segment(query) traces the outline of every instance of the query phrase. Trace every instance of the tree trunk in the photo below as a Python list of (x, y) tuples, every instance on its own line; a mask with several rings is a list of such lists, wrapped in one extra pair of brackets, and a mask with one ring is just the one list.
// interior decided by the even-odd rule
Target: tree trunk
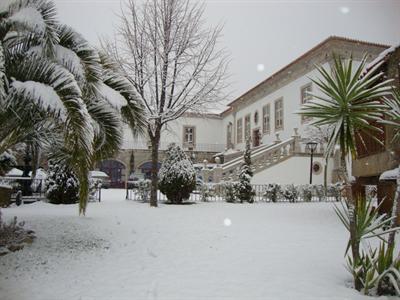
[[(397, 184), (395, 195), (393, 200), (392, 213), (392, 217), (394, 217), (394, 218), (391, 222), (391, 228), (394, 228), (399, 225), (400, 205), (400, 166), (399, 164), (397, 178), (396, 182)], [(390, 247), (394, 245), (396, 232), (394, 231), (389, 234), (388, 243), (388, 247)]]
[(149, 130), (149, 135), (151, 142), (151, 157), (152, 161), (151, 178), (151, 183), (150, 202), (150, 206), (155, 207), (159, 206), (158, 205), (158, 199), (157, 195), (158, 187), (158, 169), (159, 155), (159, 151), (160, 135), (161, 129), (158, 125), (153, 135)]
[(327, 182), (328, 166), (328, 158), (329, 160), (328, 156), (325, 160), (324, 173), (324, 185), (325, 197), (327, 197), (327, 189), (328, 191), (327, 184), (328, 186)]
[[(357, 236), (357, 214), (358, 198), (353, 196), (352, 187), (349, 178), (347, 170), (347, 166), (345, 157), (342, 153), (341, 157), (341, 161), (342, 175), (344, 177), (345, 183), (347, 202), (349, 213), (349, 225), (350, 239), (350, 243), (352, 254), (353, 264), (358, 265), (360, 258), (359, 254), (360, 242)], [(362, 283), (357, 276), (354, 276), (354, 286), (356, 290), (360, 291), (362, 288)]]

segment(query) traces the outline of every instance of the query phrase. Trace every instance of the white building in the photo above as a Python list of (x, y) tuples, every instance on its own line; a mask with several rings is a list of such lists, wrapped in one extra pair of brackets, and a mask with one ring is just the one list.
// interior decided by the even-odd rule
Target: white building
[[(333, 53), (346, 57), (352, 56), (355, 61), (360, 61), (365, 53), (370, 61), (389, 46), (339, 37), (330, 37), (325, 40), (239, 97), (228, 104), (228, 109), (220, 114), (209, 114), (205, 115), (187, 114), (178, 120), (169, 123), (162, 134), (161, 151), (165, 150), (166, 146), (173, 142), (183, 147), (195, 161), (201, 162), (205, 159), (211, 162), (218, 153), (223, 152), (222, 174), (213, 178), (224, 179), (235, 178), (237, 171), (241, 164), (241, 152), (244, 148), (246, 139), (251, 138), (253, 150), (252, 157), (254, 172), (253, 183), (260, 184), (275, 182), (285, 184), (291, 183), (302, 184), (309, 182), (310, 155), (305, 147), (306, 129), (310, 121), (303, 118), (296, 113), (304, 102), (311, 100), (307, 92), (318, 93), (317, 87), (312, 83), (312, 79), (318, 76), (315, 65), (321, 65), (329, 69), (331, 65)], [(149, 166), (150, 156), (148, 148), (148, 142), (145, 138), (137, 139), (130, 137), (129, 130), (126, 130), (124, 148), (119, 157), (121, 162), (126, 168), (129, 163), (128, 154), (135, 156), (135, 169), (141, 169), (141, 166)], [(313, 183), (323, 183), (323, 167), (325, 163), (322, 153), (323, 150), (319, 144), (313, 168)], [(329, 181), (335, 180), (335, 169), (338, 163), (332, 160), (329, 164), (328, 177)], [(141, 170), (146, 172), (145, 167)], [(122, 175), (121, 181), (125, 180)]]

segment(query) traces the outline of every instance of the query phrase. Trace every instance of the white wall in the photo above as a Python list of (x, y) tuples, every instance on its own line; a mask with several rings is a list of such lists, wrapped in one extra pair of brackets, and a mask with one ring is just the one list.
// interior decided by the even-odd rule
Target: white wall
[[(309, 125), (306, 123), (302, 124), (300, 115), (295, 114), (295, 112), (300, 110), (301, 104), (301, 88), (311, 82), (310, 78), (314, 78), (318, 75), (318, 71), (315, 69), (310, 72), (292, 81), (288, 84), (236, 112), (236, 120), (243, 118), (243, 131), (244, 129), (244, 117), (249, 114), (251, 114), (251, 131), (256, 128), (260, 128), (260, 132), (262, 132), (262, 109), (266, 104), (270, 103), (270, 111), (271, 115), (270, 122), (271, 129), (270, 133), (262, 136), (262, 144), (272, 144), (276, 139), (276, 133), (278, 133), (281, 140), (289, 139), (294, 133), (294, 128), (298, 128), (300, 135), (304, 135), (304, 128)], [(274, 101), (280, 98), (283, 98), (284, 114), (284, 119), (283, 130), (275, 130)], [(233, 113), (232, 113), (224, 117), (223, 122), (225, 138), (226, 140), (226, 127), (229, 121), (233, 123)], [(254, 124), (254, 114), (258, 110), (259, 118), (258, 124)], [(240, 149), (244, 149), (244, 143), (236, 144), (235, 148)], [(313, 92), (318, 94), (317, 88), (314, 83), (312, 86)], [(323, 66), (328, 69), (330, 64), (326, 63)]]
[[(254, 175), (251, 182), (253, 184), (267, 184), (271, 183), (286, 184), (309, 184), (310, 164), (310, 157), (299, 157), (294, 156), (285, 161), (280, 163)], [(315, 157), (313, 161), (318, 161), (322, 166), (321, 172), (317, 175), (313, 173), (313, 184), (324, 184), (324, 174), (323, 170), (324, 164), (324, 159), (319, 157)], [(333, 161), (331, 158), (328, 164), (328, 185), (332, 180), (332, 175)]]
[[(215, 149), (222, 152), (226, 147), (226, 143), (223, 137), (223, 133), (222, 120), (218, 118), (208, 117), (209, 118), (193, 117), (182, 117), (177, 120), (171, 121), (165, 126), (161, 136), (161, 148), (166, 148), (171, 143), (176, 143), (180, 145), (183, 143), (183, 126), (194, 126), (196, 129), (196, 146), (203, 148), (207, 148), (211, 150)], [(147, 137), (143, 137), (133, 138), (128, 127), (126, 125), (124, 129), (123, 149), (142, 149), (147, 148)]]

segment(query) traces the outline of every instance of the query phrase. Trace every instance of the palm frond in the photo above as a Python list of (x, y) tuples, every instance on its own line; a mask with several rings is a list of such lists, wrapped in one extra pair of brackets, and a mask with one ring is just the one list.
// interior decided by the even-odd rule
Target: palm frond
[(13, 38), (20, 40), (32, 35), (41, 40), (43, 44), (47, 55), (52, 56), (54, 53), (54, 47), (59, 41), (57, 31), (58, 22), (56, 18), (56, 10), (54, 2), (45, 0), (17, 0), (10, 5), (8, 11), (0, 21), (6, 24), (0, 27), (4, 29), (0, 36), (1, 40), (9, 31), (16, 31), (20, 33), (17, 35), (12, 35)]
[(313, 95), (314, 99), (303, 105), (299, 114), (313, 118), (312, 124), (317, 126), (326, 125), (332, 125), (334, 129), (329, 140), (326, 153), (327, 156), (331, 154), (334, 149), (335, 145), (339, 144), (344, 155), (351, 153), (354, 158), (357, 154), (355, 138), (358, 132), (363, 132), (371, 136), (380, 143), (382, 142), (375, 137), (374, 133), (381, 132), (379, 128), (370, 123), (382, 120), (384, 115), (387, 111), (387, 105), (382, 103), (381, 99), (389, 94), (391, 89), (390, 80), (386, 80), (378, 82), (382, 77), (381, 73), (376, 74), (374, 69), (361, 76), (366, 64), (366, 57), (364, 57), (356, 69), (353, 68), (353, 58), (345, 61), (338, 56), (334, 55), (333, 62), (333, 69), (330, 71), (322, 67), (316, 67), (321, 78), (312, 80), (319, 88), (323, 95)]
[[(124, 105), (120, 108), (123, 121), (127, 123), (131, 129), (134, 135), (142, 134), (146, 126), (144, 108), (140, 97), (137, 93), (133, 86), (127, 78), (123, 76), (117, 64), (112, 61), (106, 54), (100, 52), (100, 57), (103, 68), (103, 80), (104, 84), (118, 93), (126, 100), (126, 105)], [(108, 95), (103, 93), (103, 97), (113, 106), (113, 99)]]

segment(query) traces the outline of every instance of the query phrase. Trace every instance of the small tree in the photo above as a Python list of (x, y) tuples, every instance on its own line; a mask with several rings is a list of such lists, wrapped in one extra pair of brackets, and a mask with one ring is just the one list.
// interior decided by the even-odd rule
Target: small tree
[(196, 188), (196, 175), (195, 170), (191, 161), (180, 147), (172, 144), (168, 147), (167, 156), (162, 165), (159, 172), (159, 188), (161, 192), (165, 194), (170, 202), (174, 204), (181, 204), (184, 199), (188, 199), (190, 197), (190, 193)]
[(60, 164), (54, 164), (50, 163), (49, 170), (49, 175), (45, 182), (46, 196), (50, 203), (57, 204), (73, 204), (78, 202), (79, 198), (79, 182), (75, 174), (67, 167)]
[(242, 204), (245, 200), (249, 203), (253, 203), (254, 201), (254, 196), (255, 194), (252, 188), (251, 183), (251, 178), (253, 177), (253, 173), (251, 169), (251, 156), (250, 143), (250, 139), (247, 139), (246, 144), (246, 148), (244, 154), (244, 162), (240, 170), (238, 188), (238, 196)]

